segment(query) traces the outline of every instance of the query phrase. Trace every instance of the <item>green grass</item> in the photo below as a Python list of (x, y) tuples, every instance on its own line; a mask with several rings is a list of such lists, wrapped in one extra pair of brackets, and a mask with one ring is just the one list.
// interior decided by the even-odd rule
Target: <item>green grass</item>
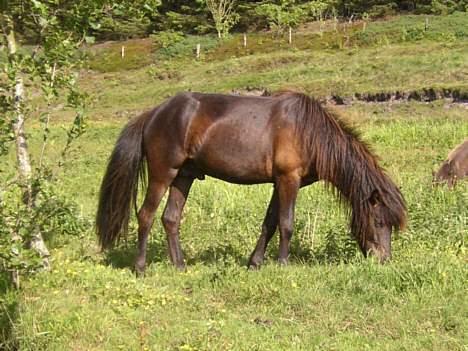
[[(238, 186), (211, 179), (194, 183), (185, 211), (181, 229), (182, 246), (188, 265), (187, 272), (178, 272), (168, 264), (166, 241), (160, 220), (163, 204), (158, 211), (149, 245), (148, 267), (145, 279), (136, 279), (130, 269), (135, 256), (136, 228), (133, 220), (128, 238), (117, 248), (105, 254), (99, 253), (92, 229), (72, 236), (56, 235), (51, 242), (53, 271), (24, 279), (22, 291), (15, 293), (0, 283), (0, 336), (0, 348), (23, 350), (406, 350), (465, 350), (468, 343), (467, 256), (467, 220), (468, 183), (463, 181), (454, 191), (431, 187), (431, 171), (437, 168), (451, 149), (468, 135), (468, 109), (442, 100), (430, 103), (408, 102), (376, 104), (357, 103), (340, 109), (359, 129), (381, 159), (382, 164), (402, 190), (408, 204), (409, 224), (405, 231), (393, 237), (393, 260), (384, 266), (364, 259), (349, 236), (345, 212), (320, 183), (301, 190), (298, 200), (290, 266), (281, 267), (276, 264), (277, 237), (270, 246), (265, 267), (258, 271), (246, 271), (245, 265), (256, 241), (271, 192), (271, 185)], [(157, 68), (178, 73), (172, 77), (155, 78), (151, 60), (129, 67), (115, 67), (102, 73), (86, 73), (81, 81), (93, 98), (88, 131), (75, 146), (59, 180), (60, 192), (77, 202), (84, 220), (93, 221), (99, 186), (106, 162), (120, 130), (129, 118), (179, 90), (224, 91), (252, 86), (274, 89), (290, 85), (323, 96), (336, 93), (350, 95), (359, 92), (410, 90), (434, 86), (465, 86), (468, 57), (466, 41), (443, 42), (436, 38), (426, 38), (421, 41), (366, 45), (357, 48), (316, 50), (278, 48), (232, 57), (229, 50), (222, 54), (219, 47), (198, 63), (181, 56)], [(61, 125), (68, 123), (69, 117), (66, 112), (56, 118), (52, 128), (49, 157), (53, 160), (64, 140)], [(422, 18), (403, 18), (370, 24), (367, 30), (388, 33), (404, 23), (415, 24)], [(40, 137), (35, 123), (29, 123), (33, 153), (38, 153)], [(434, 26), (451, 20), (435, 16), (431, 21)], [(100, 61), (100, 48), (96, 48), (96, 63)], [(458, 17), (452, 21), (467, 21)]]
[[(20, 350), (111, 350), (126, 349), (173, 350), (269, 350), (359, 350), (363, 349), (404, 350), (463, 350), (467, 342), (466, 259), (466, 219), (467, 184), (463, 183), (454, 191), (430, 188), (431, 171), (440, 163), (452, 146), (468, 134), (468, 122), (464, 108), (411, 103), (396, 105), (389, 113), (387, 105), (356, 105), (343, 111), (357, 124), (405, 195), (409, 211), (409, 228), (394, 238), (392, 263), (383, 266), (362, 258), (353, 241), (349, 238), (345, 213), (320, 183), (302, 190), (297, 205), (296, 232), (293, 238), (290, 266), (282, 268), (276, 265), (277, 244), (275, 239), (268, 253), (267, 265), (258, 272), (250, 272), (245, 269), (246, 260), (255, 243), (271, 191), (271, 186), (238, 186), (211, 179), (195, 183), (185, 210), (181, 236), (188, 267), (187, 272), (179, 273), (168, 264), (165, 239), (159, 219), (155, 221), (149, 248), (149, 266), (145, 279), (136, 279), (130, 270), (135, 254), (135, 225), (126, 243), (106, 255), (99, 254), (91, 232), (56, 239), (52, 255), (54, 270), (49, 274), (40, 274), (25, 282), (14, 311), (17, 315), (12, 330)], [(80, 154), (68, 164), (61, 186), (68, 195), (80, 203), (85, 217), (93, 217), (97, 192), (105, 161), (121, 126), (114, 121), (92, 123), (90, 132), (81, 140)]]
[(190, 267), (186, 273), (180, 273), (163, 264), (153, 265), (144, 280), (137, 280), (127, 271), (88, 262), (70, 261), (46, 277), (41, 276), (28, 286), (29, 293), (23, 295), (21, 313), (17, 328), (29, 332), (21, 334), (20, 348), (26, 350), (116, 350), (120, 349), (183, 350), (267, 350), (271, 349), (292, 350), (360, 350), (365, 348), (388, 350), (463, 350), (465, 321), (459, 309), (467, 307), (460, 276), (467, 276), (463, 266), (455, 256), (431, 255), (417, 263), (401, 262), (383, 267), (370, 262), (330, 265), (293, 265), (283, 268), (271, 264), (263, 268), (261, 272), (248, 272), (242, 267), (227, 264), (209, 265), (202, 263)]

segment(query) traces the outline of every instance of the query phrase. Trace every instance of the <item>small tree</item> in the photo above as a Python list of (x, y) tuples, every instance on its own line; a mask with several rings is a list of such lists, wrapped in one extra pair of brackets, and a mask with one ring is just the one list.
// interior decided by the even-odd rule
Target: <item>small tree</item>
[[(75, 118), (67, 133), (67, 140), (57, 165), (60, 165), (72, 142), (85, 131), (84, 108), (84, 96), (77, 89), (75, 68), (77, 67), (76, 50), (77, 41), (73, 40), (72, 34), (64, 29), (58, 16), (60, 9), (58, 2), (43, 2), (32, 0), (13, 4), (6, 1), (0, 2), (1, 10), (0, 18), (1, 36), (7, 50), (7, 59), (2, 64), (3, 78), (0, 82), (0, 110), (4, 119), (0, 125), (0, 150), (4, 153), (8, 152), (10, 140), (15, 143), (17, 173), (7, 185), (20, 187), (21, 201), (16, 203), (16, 211), (11, 211), (14, 189), (6, 200), (1, 194), (8, 190), (4, 185), (0, 190), (0, 212), (3, 217), (3, 232), (10, 232), (10, 242), (4, 236), (0, 243), (0, 256), (3, 260), (2, 264), (13, 271), (13, 282), (19, 287), (19, 269), (30, 267), (29, 254), (23, 254), (22, 249), (28, 248), (37, 253), (42, 259), (42, 267), (47, 269), (49, 265), (48, 257), (49, 253), (37, 221), (38, 208), (36, 200), (41, 196), (45, 182), (52, 180), (53, 169), (45, 163), (44, 158), (49, 132), (50, 111), (53, 103), (61, 99), (64, 93), (68, 106), (76, 110)], [(27, 88), (41, 96), (44, 108), (39, 117), (43, 127), (43, 143), (39, 159), (33, 164), (28, 146), (25, 125), (27, 119), (31, 117), (33, 111), (28, 99)], [(35, 30), (30, 34), (36, 45), (32, 51), (19, 48), (15, 30), (17, 26)]]
[(306, 13), (302, 6), (296, 5), (295, 0), (280, 0), (278, 4), (272, 3), (266, 3), (259, 5), (256, 9), (257, 14), (266, 18), (269, 24), (270, 29), (274, 31), (278, 34), (282, 33), (286, 29), (290, 27), (294, 27), (298, 25), (303, 20)]
[(228, 34), (230, 29), (237, 23), (239, 19), (239, 15), (234, 11), (235, 0), (206, 0), (206, 5), (212, 16), (215, 23), (215, 27), (218, 34), (218, 38), (224, 37)]
[(314, 1), (311, 1), (303, 5), (302, 7), (306, 13), (308, 13), (314, 19), (319, 21), (320, 25), (320, 34), (322, 34), (323, 20), (324, 22), (325, 12), (329, 6), (327, 2), (318, 0)]

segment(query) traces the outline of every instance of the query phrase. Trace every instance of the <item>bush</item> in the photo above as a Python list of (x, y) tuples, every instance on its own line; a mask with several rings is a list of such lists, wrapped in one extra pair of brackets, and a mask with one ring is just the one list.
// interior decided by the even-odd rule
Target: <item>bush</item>
[(158, 47), (166, 49), (171, 46), (175, 45), (175, 44), (184, 40), (184, 36), (183, 33), (176, 31), (170, 30), (166, 30), (168, 31), (163, 31), (156, 34), (153, 34), (149, 36)]
[(151, 24), (148, 18), (143, 18), (137, 19), (127, 18), (116, 18), (108, 17), (102, 19), (100, 28), (96, 31), (95, 35), (101, 40), (119, 40), (145, 36), (148, 32), (148, 30)]
[(184, 8), (185, 12), (181, 13), (173, 11), (169, 11), (163, 16), (161, 23), (157, 27), (162, 30), (166, 30), (181, 31), (185, 33), (192, 34), (205, 34), (213, 31), (213, 27), (208, 20), (207, 14), (203, 12), (191, 10)]
[[(467, 9), (462, 6), (463, 1), (441, 0), (432, 0), (431, 5), (431, 11), (433, 14), (440, 15), (447, 15), (452, 13), (457, 10), (465, 10)], [(468, 5), (467, 3), (465, 6)]]
[(35, 206), (29, 207), (23, 203), (21, 197), (22, 189), (16, 184), (0, 193), (0, 267), (6, 271), (16, 270), (22, 274), (33, 272), (40, 267), (42, 261), (37, 252), (28, 248), (28, 243), (35, 231), (39, 231), (49, 243), (56, 244), (68, 236), (81, 234), (91, 225), (78, 214), (78, 208), (76, 204), (57, 192), (54, 188), (47, 184), (40, 187), (37, 191)]
[(368, 13), (370, 18), (382, 18), (390, 16), (396, 15), (398, 7), (395, 3), (391, 2), (391, 3), (383, 5), (375, 5), (370, 8)]
[(407, 42), (418, 41), (424, 39), (426, 35), (426, 32), (423, 26), (416, 26), (418, 27), (403, 28), (401, 37), (402, 41), (409, 41)]
[(219, 40), (212, 36), (195, 36), (191, 35), (180, 37), (180, 34), (168, 34), (168, 32), (164, 32), (165, 34), (154, 36), (157, 41), (164, 42), (166, 46), (162, 46), (157, 52), (157, 56), (163, 59), (179, 57), (193, 57), (197, 44), (200, 44), (202, 52), (205, 52), (214, 48), (219, 44)]

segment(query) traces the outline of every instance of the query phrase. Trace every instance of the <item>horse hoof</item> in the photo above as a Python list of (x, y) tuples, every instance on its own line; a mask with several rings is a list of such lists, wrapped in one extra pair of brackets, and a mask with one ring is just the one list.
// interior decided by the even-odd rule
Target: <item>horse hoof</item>
[(253, 270), (251, 271), (259, 270), (261, 266), (261, 264), (249, 263), (247, 266), (248, 270)]
[(175, 267), (178, 271), (182, 272), (186, 272), (187, 270), (185, 264), (179, 264), (175, 265)]
[(248, 266), (247, 266), (249, 270), (257, 270), (261, 267), (262, 263), (263, 263), (261, 259), (259, 259), (251, 258), (249, 261)]
[(281, 266), (284, 266), (288, 265), (288, 259), (286, 258), (280, 258), (279, 257), (278, 262)]
[(137, 278), (143, 278), (145, 275), (145, 269), (144, 267), (140, 267), (136, 265), (135, 268), (135, 274)]

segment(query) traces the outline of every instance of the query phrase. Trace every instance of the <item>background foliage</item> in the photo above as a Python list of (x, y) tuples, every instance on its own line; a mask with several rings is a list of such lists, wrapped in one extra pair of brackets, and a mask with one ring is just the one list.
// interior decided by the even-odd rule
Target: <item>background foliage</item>
[[(216, 33), (215, 23), (204, 0), (191, 1), (187, 0), (141, 0), (135, 1), (119, 0), (79, 1), (50, 0), (40, 2), (54, 9), (56, 19), (63, 28), (83, 37), (89, 42), (96, 40), (123, 39), (142, 37), (155, 32), (169, 30), (182, 32), (186, 34), (197, 34)], [(280, 26), (296, 25), (317, 19), (319, 15), (325, 19), (334, 17), (359, 19), (364, 17), (377, 18), (403, 13), (425, 14), (432, 15), (449, 14), (455, 11), (467, 11), (468, 5), (467, 0), (407, 0), (399, 1), (377, 0), (366, 1), (356, 0), (316, 0), (312, 1), (298, 0), (272, 0), (254, 1), (236, 0), (234, 10), (238, 20), (233, 26), (233, 32), (259, 30)], [(18, 31), (26, 41), (36, 41), (38, 34), (35, 29), (36, 23), (30, 18), (17, 15)], [(11, 6), (16, 2), (3, 0)]]

